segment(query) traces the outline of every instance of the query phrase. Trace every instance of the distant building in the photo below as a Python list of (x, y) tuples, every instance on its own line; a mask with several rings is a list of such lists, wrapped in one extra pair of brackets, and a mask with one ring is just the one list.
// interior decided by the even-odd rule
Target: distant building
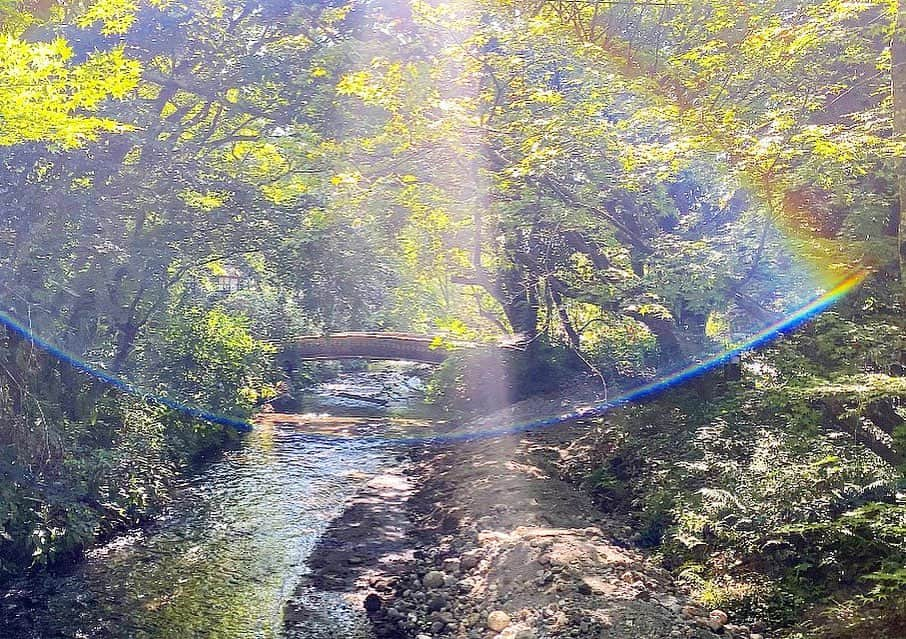
[(247, 287), (249, 283), (249, 279), (242, 270), (230, 265), (225, 265), (221, 274), (216, 277), (218, 293), (229, 294), (237, 292)]

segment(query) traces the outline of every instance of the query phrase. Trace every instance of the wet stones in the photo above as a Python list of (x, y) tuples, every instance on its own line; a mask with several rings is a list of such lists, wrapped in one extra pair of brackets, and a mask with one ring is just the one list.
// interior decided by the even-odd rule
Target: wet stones
[(374, 613), (381, 609), (382, 603), (381, 597), (374, 593), (370, 593), (364, 600), (363, 605), (366, 611), (370, 613)]

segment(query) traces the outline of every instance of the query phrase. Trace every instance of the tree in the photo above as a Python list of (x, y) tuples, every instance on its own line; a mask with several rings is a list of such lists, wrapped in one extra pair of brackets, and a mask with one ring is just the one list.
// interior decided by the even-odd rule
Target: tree
[(906, 284), (906, 221), (906, 168), (902, 146), (903, 136), (906, 136), (906, 86), (906, 7), (900, 2), (896, 2), (896, 17), (891, 44), (891, 91), (893, 103), (893, 127), (895, 135), (899, 137), (898, 184), (899, 201), (898, 234), (898, 249), (900, 282)]
[[(70, 7), (37, 6), (32, 12), (8, 3), (0, 10), (0, 110), (0, 147), (25, 142), (41, 142), (72, 148), (98, 138), (101, 133), (121, 132), (127, 129), (127, 125), (97, 114), (99, 108), (107, 98), (124, 99), (137, 86), (141, 70), (140, 64), (125, 54), (121, 45), (108, 43), (85, 56), (76, 57), (70, 43), (59, 34), (60, 15), (64, 10), (73, 13)], [(114, 4), (113, 0), (103, 0), (89, 6), (76, 20), (86, 25), (103, 18), (105, 32), (119, 32), (112, 13), (105, 12), (102, 7)], [(128, 2), (115, 12), (122, 16)], [(36, 32), (42, 32), (43, 37), (35, 37)]]

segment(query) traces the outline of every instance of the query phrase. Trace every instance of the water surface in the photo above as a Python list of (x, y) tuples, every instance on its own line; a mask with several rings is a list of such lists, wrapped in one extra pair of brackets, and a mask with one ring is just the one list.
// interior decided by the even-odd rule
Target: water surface
[[(230, 450), (182, 482), (161, 518), (146, 528), (131, 531), (89, 552), (84, 560), (63, 575), (48, 575), (19, 582), (0, 599), (0, 636), (4, 639), (186, 639), (195, 638), (228, 639), (298, 637), (368, 637), (367, 623), (360, 611), (339, 593), (321, 592), (300, 587), (308, 571), (306, 561), (319, 537), (354, 494), (374, 476), (393, 467), (400, 444), (377, 437), (325, 437), (313, 433), (322, 419), (334, 430), (352, 429), (357, 434), (407, 427), (405, 422), (378, 415), (371, 406), (367, 416), (355, 416), (356, 402), (328, 399), (337, 389), (381, 392), (371, 373), (344, 378), (320, 389), (321, 412), (290, 422), (273, 421), (249, 434), (237, 449)], [(321, 620), (314, 626), (283, 629), (283, 608), (291, 598), (309, 609), (330, 611), (328, 624)], [(345, 413), (341, 421), (329, 412)]]

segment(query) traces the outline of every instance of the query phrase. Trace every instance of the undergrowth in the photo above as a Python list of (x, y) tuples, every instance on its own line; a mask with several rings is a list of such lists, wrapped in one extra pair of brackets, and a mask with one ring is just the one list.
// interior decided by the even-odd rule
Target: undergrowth
[(610, 417), (600, 430), (597, 463), (585, 480), (603, 506), (634, 518), (635, 542), (654, 549), (679, 579), (688, 585), (703, 605), (727, 610), (735, 621), (785, 628), (789, 637), (904, 637), (903, 607), (906, 602), (906, 490), (903, 472), (906, 425), (906, 380), (903, 376), (906, 324), (896, 311), (864, 317), (851, 312), (829, 313), (762, 352), (748, 356), (741, 382), (723, 382), (719, 374), (673, 391), (645, 405), (628, 408)]

